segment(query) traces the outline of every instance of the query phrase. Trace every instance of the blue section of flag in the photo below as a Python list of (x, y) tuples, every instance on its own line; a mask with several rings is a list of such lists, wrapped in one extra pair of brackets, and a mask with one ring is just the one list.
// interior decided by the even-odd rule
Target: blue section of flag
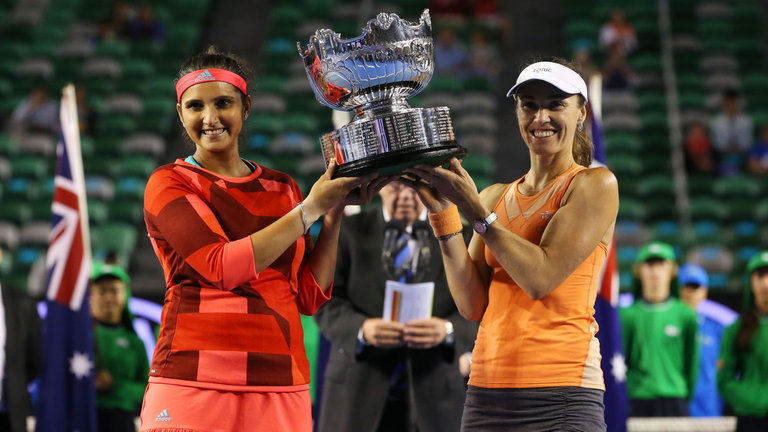
[(36, 428), (37, 432), (96, 432), (96, 397), (94, 379), (93, 353), (94, 351), (90, 314), (87, 300), (79, 310), (75, 311), (56, 301), (47, 300), (47, 314), (43, 324), (43, 372), (40, 384), (39, 410)]
[[(599, 338), (602, 358), (601, 365), (604, 375), (606, 390), (604, 397), (605, 411), (605, 419), (608, 432), (625, 432), (628, 412), (628, 400), (625, 382), (624, 358), (622, 353), (621, 334), (617, 308), (602, 296), (598, 296), (595, 305), (595, 318), (599, 326), (598, 340)], [(622, 366), (617, 366), (615, 362), (621, 362)], [(622, 369), (617, 371), (617, 367)]]
[[(603, 371), (606, 390), (604, 397), (605, 409), (605, 418), (608, 432), (626, 432), (627, 428), (628, 406), (628, 398), (626, 390), (626, 370), (622, 348), (621, 332), (618, 314), (618, 273), (617, 262), (615, 258), (615, 242), (612, 242), (604, 267), (595, 306), (595, 318), (599, 327), (598, 337), (602, 356), (601, 365)], [(598, 164), (606, 165), (606, 154), (601, 127), (601, 122), (589, 107), (589, 113), (591, 129), (591, 136), (594, 147), (594, 159)]]

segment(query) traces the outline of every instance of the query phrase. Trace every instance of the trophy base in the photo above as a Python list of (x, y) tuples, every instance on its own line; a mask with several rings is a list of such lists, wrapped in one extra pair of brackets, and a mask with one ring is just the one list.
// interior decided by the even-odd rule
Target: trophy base
[(321, 145), (326, 164), (334, 157), (339, 164), (335, 176), (359, 176), (374, 172), (384, 175), (393, 175), (401, 173), (404, 168), (419, 164), (427, 163), (435, 166), (444, 164), (453, 157), (463, 158), (467, 151), (456, 143), (448, 107), (434, 107), (430, 108), (408, 108), (356, 120), (320, 137)]
[(405, 149), (375, 156), (371, 156), (364, 159), (342, 164), (337, 167), (334, 177), (356, 177), (375, 172), (382, 176), (396, 175), (401, 173), (403, 169), (421, 164), (426, 164), (437, 166), (445, 164), (453, 157), (461, 159), (467, 154), (467, 150), (454, 142), (450, 142), (443, 146), (439, 147)]

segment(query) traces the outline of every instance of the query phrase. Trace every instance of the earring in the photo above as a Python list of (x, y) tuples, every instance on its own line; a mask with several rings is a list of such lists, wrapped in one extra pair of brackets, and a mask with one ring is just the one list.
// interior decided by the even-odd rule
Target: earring
[(582, 131), (584, 126), (583, 127), (583, 123), (579, 123), (577, 127), (578, 131)]

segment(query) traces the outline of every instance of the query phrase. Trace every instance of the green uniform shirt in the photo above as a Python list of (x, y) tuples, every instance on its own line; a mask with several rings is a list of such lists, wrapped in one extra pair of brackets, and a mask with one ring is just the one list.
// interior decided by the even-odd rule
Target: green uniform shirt
[(768, 317), (761, 317), (759, 327), (755, 332), (752, 339), (751, 348), (748, 352), (737, 353), (735, 346), (735, 341), (741, 320), (739, 319), (724, 331), (721, 347), (717, 378), (720, 395), (730, 405), (737, 416), (754, 417), (763, 417), (768, 415)]
[(664, 397), (688, 398), (692, 396), (698, 370), (697, 319), (696, 312), (676, 298), (671, 298), (662, 303), (652, 304), (642, 300), (636, 300), (631, 306), (620, 309), (620, 316), (623, 345), (627, 367), (627, 390), (630, 399), (652, 399)]
[(147, 356), (144, 344), (136, 334), (122, 325), (106, 325), (99, 322), (95, 327), (95, 332), (97, 347), (97, 368), (106, 369), (111, 375), (113, 379), (113, 385), (110, 391), (97, 393), (97, 407), (119, 409), (131, 412), (136, 412), (141, 405), (147, 384), (149, 369)]

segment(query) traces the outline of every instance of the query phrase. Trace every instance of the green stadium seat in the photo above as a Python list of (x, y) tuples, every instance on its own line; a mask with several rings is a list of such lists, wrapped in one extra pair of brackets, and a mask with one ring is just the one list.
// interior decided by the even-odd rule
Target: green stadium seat
[(32, 212), (30, 204), (25, 201), (21, 201), (3, 200), (0, 204), (0, 220), (11, 222), (18, 226), (19, 226), (31, 220), (32, 216)]
[(15, 177), (20, 177), (32, 179), (41, 179), (45, 177), (49, 171), (46, 160), (37, 156), (31, 155), (26, 155), (15, 157), (10, 161), (11, 167), (11, 174)]
[(646, 91), (644, 92), (640, 92), (637, 97), (638, 107), (641, 112), (666, 112), (666, 97), (663, 92), (651, 91)]
[(636, 192), (638, 196), (646, 198), (656, 198), (660, 197), (665, 198), (675, 198), (675, 188), (673, 179), (671, 176), (663, 175), (653, 175), (639, 180), (636, 184)]
[(0, 155), (5, 156), (15, 156), (18, 152), (18, 145), (17, 141), (8, 134), (0, 134)]
[(742, 176), (730, 176), (719, 178), (713, 183), (713, 189), (715, 196), (724, 200), (729, 200), (735, 197), (750, 198), (756, 198), (760, 193), (759, 184), (750, 178)]
[(143, 200), (143, 197), (146, 184), (146, 179), (144, 179), (133, 177), (125, 177), (117, 180), (115, 186), (115, 200), (126, 199)]
[(103, 201), (94, 199), (88, 199), (87, 203), (89, 222), (92, 225), (101, 225), (109, 220), (109, 210), (107, 206)]
[(677, 210), (674, 199), (671, 197), (649, 197), (642, 200), (645, 211), (644, 221), (647, 223), (652, 223), (667, 220), (672, 220), (677, 218)]
[(655, 241), (659, 241), (678, 246), (685, 244), (685, 232), (677, 221), (671, 220), (661, 220), (652, 225), (651, 230), (651, 239)]
[(729, 213), (729, 209), (721, 201), (708, 197), (692, 197), (689, 204), (689, 208), (692, 220), (696, 221), (715, 220), (719, 221), (728, 219)]
[(641, 174), (643, 168), (642, 164), (638, 158), (632, 155), (627, 155), (619, 153), (611, 154), (608, 158), (608, 168), (619, 178), (635, 178)]
[(4, 194), (8, 199), (25, 200), (29, 202), (33, 202), (39, 198), (40, 192), (40, 186), (37, 180), (24, 177), (12, 177), (6, 182)]
[(117, 168), (119, 159), (113, 156), (98, 155), (98, 156), (84, 160), (84, 170), (86, 175), (92, 175), (106, 177), (113, 177), (117, 172)]
[(117, 171), (119, 176), (128, 177), (148, 178), (158, 165), (153, 157), (143, 156), (129, 156), (121, 159), (117, 164)]
[(642, 221), (645, 217), (645, 210), (643, 205), (637, 200), (629, 198), (620, 199), (617, 219), (622, 220), (627, 220)]
[(112, 201), (108, 206), (110, 221), (119, 222), (124, 222), (135, 225), (143, 224), (144, 220), (143, 211), (143, 204), (140, 202), (125, 200)]
[(613, 131), (605, 133), (606, 150), (609, 155), (616, 152), (623, 153), (637, 153), (642, 149), (643, 144), (640, 138), (637, 134), (620, 131)]
[(131, 133), (136, 131), (137, 127), (136, 128), (137, 121), (135, 116), (127, 114), (111, 114), (111, 115), (100, 118), (96, 124), (96, 134), (100, 137), (123, 137)]
[(730, 236), (728, 232), (721, 229), (720, 224), (714, 221), (700, 221), (692, 224), (692, 231), (693, 235), (692, 244), (696, 245), (713, 244), (725, 245), (729, 242)]
[(751, 220), (740, 220), (742, 221), (734, 222), (731, 226), (730, 233), (731, 240), (730, 244), (735, 248), (752, 247), (760, 247), (760, 236), (758, 224)]
[(134, 225), (118, 222), (113, 222), (104, 224), (97, 226), (91, 227), (91, 239), (94, 257), (102, 260), (107, 256), (113, 253), (117, 255), (119, 264), (127, 268), (130, 261), (130, 257), (136, 247), (137, 230)]

